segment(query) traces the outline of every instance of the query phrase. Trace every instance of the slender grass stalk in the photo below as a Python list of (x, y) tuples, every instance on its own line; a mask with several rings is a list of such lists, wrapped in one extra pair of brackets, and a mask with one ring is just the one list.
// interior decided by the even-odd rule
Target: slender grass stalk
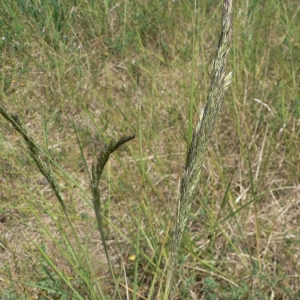
[(196, 55), (196, 48), (197, 42), (196, 29), (195, 31), (197, 20), (197, 3), (195, 2), (194, 6), (193, 19), (192, 19), (194, 24), (193, 25), (194, 28), (193, 33), (193, 37), (192, 41), (193, 45), (192, 50), (192, 63), (191, 78), (189, 106), (189, 121), (188, 136), (187, 141), (189, 146), (192, 140), (193, 128), (194, 104), (195, 106), (195, 75)]
[(141, 207), (139, 207), (138, 214), (137, 235), (136, 240), (136, 244), (135, 248), (136, 256), (134, 269), (134, 273), (133, 290), (134, 288), (133, 295), (133, 300), (135, 300), (137, 299), (138, 291), (138, 273), (139, 269), (140, 251), (140, 240), (141, 230), (140, 226), (141, 222)]
[(126, 31), (127, 23), (126, 25), (127, 21), (127, 1), (125, 0), (124, 9), (124, 21), (123, 36), (123, 41), (122, 52), (123, 56), (126, 48)]
[(180, 191), (175, 224), (172, 240), (171, 250), (168, 262), (167, 278), (164, 296), (164, 300), (169, 299), (170, 290), (172, 286), (174, 266), (175, 266), (182, 238), (187, 222), (194, 194), (199, 182), (201, 172), (201, 168), (206, 148), (219, 115), (222, 102), (226, 91), (231, 82), (232, 72), (225, 74), (225, 68), (232, 38), (232, 0), (224, 0), (222, 19), (222, 30), (213, 64), (212, 76), (206, 105), (196, 126), (188, 152), (186, 163), (185, 170), (181, 179)]
[(103, 172), (105, 166), (111, 154), (115, 151), (122, 145), (131, 140), (135, 138), (135, 135), (130, 135), (132, 136), (123, 137), (118, 140), (112, 139), (108, 146), (103, 149), (97, 159), (96, 163), (93, 163), (92, 168), (92, 175), (91, 186), (93, 197), (93, 204), (96, 218), (98, 227), (103, 245), (105, 253), (108, 263), (111, 275), (114, 280), (116, 287), (117, 292), (121, 300), (122, 299), (117, 281), (115, 275), (109, 256), (107, 246), (105, 240), (105, 235), (103, 229), (103, 217), (101, 213), (101, 206), (99, 185), (100, 179)]

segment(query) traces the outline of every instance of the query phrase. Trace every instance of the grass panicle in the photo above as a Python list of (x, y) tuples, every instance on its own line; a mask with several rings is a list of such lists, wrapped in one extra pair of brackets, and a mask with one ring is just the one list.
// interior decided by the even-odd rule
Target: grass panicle
[(20, 122), (19, 116), (15, 114), (9, 113), (0, 103), (0, 112), (2, 116), (12, 124), (16, 131), (20, 133), (24, 140), (29, 150), (31, 156), (35, 162), (38, 168), (43, 175), (47, 180), (55, 194), (66, 216), (68, 217), (67, 209), (65, 205), (63, 195), (61, 194), (59, 186), (51, 171), (47, 168), (47, 164), (40, 159), (40, 155), (43, 154), (42, 152), (32, 138), (28, 135), (26, 131), (23, 127)]
[(103, 171), (106, 165), (111, 154), (117, 150), (121, 146), (127, 142), (135, 138), (135, 134), (130, 136), (124, 136), (117, 140), (110, 141), (109, 145), (104, 148), (98, 156), (96, 163), (93, 163), (92, 168), (92, 177), (91, 186), (93, 197), (93, 204), (96, 218), (98, 226), (98, 230), (99, 230), (105, 253), (110, 269), (110, 273), (114, 280), (117, 286), (116, 287), (120, 297), (121, 297), (118, 286), (114, 270), (110, 260), (108, 251), (106, 243), (105, 235), (103, 227), (103, 221), (101, 205), (100, 196), (99, 182)]
[(171, 251), (168, 269), (165, 295), (164, 299), (168, 300), (171, 287), (174, 267), (178, 256), (178, 252), (181, 244), (182, 236), (186, 226), (189, 215), (194, 194), (199, 182), (202, 164), (209, 140), (219, 115), (222, 102), (226, 91), (231, 82), (232, 72), (226, 74), (225, 69), (228, 55), (230, 48), (232, 36), (232, 0), (225, 0), (223, 5), (222, 24), (222, 32), (220, 37), (216, 55), (213, 61), (212, 76), (207, 102), (200, 118), (196, 126), (189, 149), (184, 173), (181, 180), (179, 197), (172, 240)]

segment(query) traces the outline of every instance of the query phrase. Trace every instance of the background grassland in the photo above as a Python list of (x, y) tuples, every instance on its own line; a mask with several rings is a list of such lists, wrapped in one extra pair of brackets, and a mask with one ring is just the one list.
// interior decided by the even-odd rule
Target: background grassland
[[(21, 139), (4, 119), (0, 118), (0, 299), (114, 299), (117, 286), (123, 299), (159, 299), (165, 283), (164, 267), (167, 257), (178, 192), (178, 183), (184, 167), (186, 151), (192, 128), (205, 102), (210, 80), (210, 68), (220, 32), (221, 1), (98, 1), (19, 0), (0, 2), (1, 104), (19, 116), (21, 122), (45, 153), (44, 161), (50, 165), (49, 156), (57, 163), (51, 167), (61, 186), (74, 228), (70, 228), (48, 184), (36, 168)], [(203, 168), (202, 178), (183, 241), (176, 277), (175, 299), (298, 299), (300, 295), (300, 207), (299, 157), (300, 103), (299, 89), (300, 71), (300, 6), (298, 1), (271, 1), (237, 1), (234, 5), (234, 36), (229, 65), (234, 72), (233, 82), (227, 94), (221, 117), (213, 136)], [(117, 277), (114, 281), (109, 274), (92, 207), (88, 173), (86, 169), (109, 138), (136, 133), (138, 137), (112, 156), (101, 181), (104, 228), (111, 258)]]

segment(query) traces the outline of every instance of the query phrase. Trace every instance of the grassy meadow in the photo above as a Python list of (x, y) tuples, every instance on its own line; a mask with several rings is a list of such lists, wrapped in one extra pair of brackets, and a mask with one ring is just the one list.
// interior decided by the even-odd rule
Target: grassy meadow
[[(68, 211), (67, 219), (51, 187), (36, 166), (22, 138), (1, 115), (0, 124), (0, 300), (53, 299), (162, 299), (166, 278), (166, 267), (175, 215), (180, 179), (184, 169), (187, 149), (193, 129), (206, 102), (210, 82), (211, 66), (221, 30), (222, 1), (151, 1), (18, 0), (0, 2), (0, 104), (16, 115), (27, 132), (43, 152), (41, 156), (46, 168), (58, 182)], [(298, 0), (234, 1), (234, 30), (227, 71), (233, 70), (233, 79), (206, 154), (198, 190), (193, 202), (187, 228), (183, 238), (176, 268), (172, 299), (300, 299), (300, 24), (300, 5)], [(111, 140), (133, 134), (137, 136), (111, 155), (100, 181), (101, 213), (107, 249), (115, 276), (111, 275), (94, 214), (91, 185), (91, 166), (100, 152)]]

